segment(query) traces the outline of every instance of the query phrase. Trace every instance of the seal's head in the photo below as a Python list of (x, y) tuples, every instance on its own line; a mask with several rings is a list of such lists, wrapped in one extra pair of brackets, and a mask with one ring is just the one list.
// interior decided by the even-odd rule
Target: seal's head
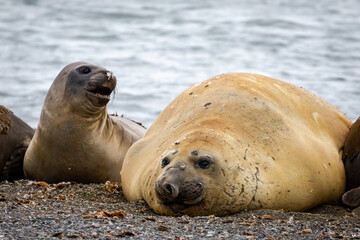
[(199, 203), (204, 199), (206, 191), (204, 185), (202, 173), (194, 176), (187, 173), (199, 169), (206, 170), (213, 167), (214, 162), (209, 154), (201, 153), (199, 157), (199, 151), (195, 150), (188, 156), (184, 155), (184, 159), (176, 157), (177, 151), (167, 154), (161, 161), (161, 167), (163, 170), (162, 174), (159, 176), (155, 183), (155, 192), (159, 201), (174, 211), (182, 210), (190, 205)]
[[(244, 182), (239, 179), (228, 160), (231, 154), (230, 149), (219, 149), (219, 145), (229, 145), (226, 141), (226, 136), (221, 136), (217, 133), (205, 132), (196, 131), (185, 137), (181, 141), (177, 141), (170, 145), (157, 161), (156, 177), (148, 180), (143, 188), (143, 193), (149, 205), (155, 209), (158, 213), (168, 215), (206, 215), (210, 214), (223, 215), (232, 212), (232, 210), (227, 209), (227, 204), (232, 203), (234, 209), (251, 201), (252, 195), (244, 193)], [(252, 178), (249, 174), (244, 173), (244, 177)], [(252, 189), (252, 185), (248, 184), (247, 188)]]
[(82, 62), (76, 62), (66, 66), (58, 75), (49, 91), (50, 92), (49, 96), (56, 100), (60, 100), (73, 103), (70, 105), (76, 106), (97, 107), (103, 108), (109, 102), (111, 93), (112, 93), (116, 86), (116, 78), (113, 73), (99, 66)]
[(110, 101), (110, 96), (116, 85), (116, 79), (112, 72), (108, 71), (101, 67), (95, 65), (84, 63), (80, 63), (75, 65), (69, 73), (66, 87), (69, 89), (68, 93), (74, 96), (79, 95), (85, 95), (88, 100), (95, 106), (100, 107), (104, 106)]

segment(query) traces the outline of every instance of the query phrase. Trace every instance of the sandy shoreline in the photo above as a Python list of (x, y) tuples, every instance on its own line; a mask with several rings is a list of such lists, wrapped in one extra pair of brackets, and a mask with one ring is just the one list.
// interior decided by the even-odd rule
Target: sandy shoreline
[(353, 216), (349, 210), (338, 206), (322, 206), (306, 213), (287, 212), (266, 210), (246, 211), (226, 217), (205, 216), (201, 217), (170, 217), (160, 216), (153, 212), (143, 201), (137, 202), (127, 202), (120, 188), (116, 185), (92, 184), (53, 184), (49, 185), (26, 180), (22, 180), (14, 182), (0, 182), (0, 239), (55, 239), (64, 238), (91, 239), (95, 238), (110, 239), (122, 238), (127, 239), (262, 239), (336, 239), (347, 238), (360, 239), (360, 221)]

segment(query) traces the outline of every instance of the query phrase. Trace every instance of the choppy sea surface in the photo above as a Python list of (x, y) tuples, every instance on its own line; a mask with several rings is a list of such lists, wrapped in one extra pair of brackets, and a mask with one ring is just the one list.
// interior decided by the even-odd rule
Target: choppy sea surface
[(232, 72), (249, 72), (262, 74), (301, 86), (317, 94), (340, 109), (354, 122), (360, 114), (360, 0), (319, 0), (315, 1), (301, 0), (262, 0), (258, 1), (244, 0), (202, 0), (192, 1), (174, 0), (170, 1), (148, 0), (119, 1), (105, 0), (99, 1), (77, 0), (2, 0), (0, 7), (0, 104), (9, 108), (32, 127), (36, 127), (39, 120), (41, 109), (48, 89), (60, 70), (70, 62), (83, 61), (100, 65), (114, 72), (118, 80), (117, 91), (109, 105), (109, 112), (115, 112), (144, 123), (148, 128), (165, 106), (185, 89), (201, 81), (218, 74)]

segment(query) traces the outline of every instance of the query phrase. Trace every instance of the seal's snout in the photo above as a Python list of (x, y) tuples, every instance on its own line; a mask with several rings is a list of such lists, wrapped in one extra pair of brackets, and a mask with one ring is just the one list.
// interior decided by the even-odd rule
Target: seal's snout
[(113, 91), (116, 85), (116, 78), (112, 72), (108, 71), (101, 71), (90, 77), (88, 84), (90, 86), (97, 86), (110, 89), (112, 91)]
[(161, 201), (166, 202), (170, 202), (175, 200), (179, 195), (180, 190), (181, 186), (181, 178), (177, 169), (173, 168), (169, 168), (158, 180), (155, 185), (155, 190), (158, 197)]
[(107, 77), (107, 80), (110, 81), (116, 81), (116, 77), (114, 75), (111, 71), (107, 71), (106, 73)]
[(109, 102), (111, 93), (115, 89), (116, 85), (116, 78), (111, 71), (100, 71), (92, 76), (89, 81), (86, 89), (91, 101), (96, 105), (99, 106), (104, 106)]
[(184, 204), (188, 205), (195, 204), (199, 202), (203, 199), (204, 193), (204, 189), (201, 180), (197, 179), (184, 179), (184, 170), (180, 168), (170, 168), (155, 182), (155, 191), (159, 201), (165, 204), (174, 204), (172, 203), (180, 204)]

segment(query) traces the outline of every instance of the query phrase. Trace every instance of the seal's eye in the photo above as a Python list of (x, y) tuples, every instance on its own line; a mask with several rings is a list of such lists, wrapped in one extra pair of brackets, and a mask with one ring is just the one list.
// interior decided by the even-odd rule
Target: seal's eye
[(203, 169), (207, 169), (209, 167), (211, 163), (208, 159), (209, 158), (201, 158), (198, 163), (199, 167)]
[(89, 67), (85, 66), (81, 67), (78, 69), (80, 73), (85, 74), (87, 74), (91, 72), (91, 69)]
[(168, 165), (170, 161), (168, 161), (170, 160), (166, 157), (162, 159), (161, 166), (163, 168), (167, 165)]

